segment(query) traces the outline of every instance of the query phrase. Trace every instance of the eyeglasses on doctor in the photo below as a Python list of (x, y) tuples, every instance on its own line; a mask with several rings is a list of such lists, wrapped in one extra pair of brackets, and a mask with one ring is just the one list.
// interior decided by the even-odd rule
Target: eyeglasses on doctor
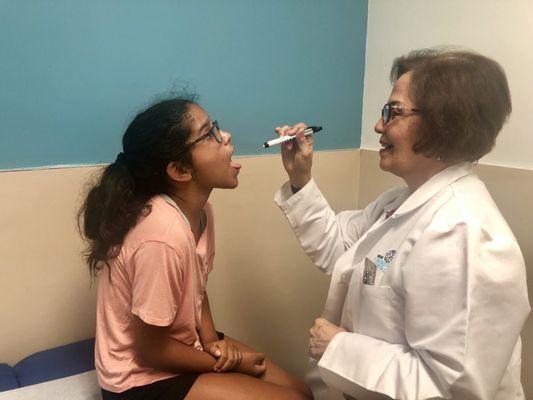
[(386, 103), (383, 107), (381, 111), (381, 116), (385, 125), (396, 116), (401, 115), (406, 111), (418, 112), (422, 112), (422, 109), (414, 108), (407, 107), (403, 105), (392, 103)]

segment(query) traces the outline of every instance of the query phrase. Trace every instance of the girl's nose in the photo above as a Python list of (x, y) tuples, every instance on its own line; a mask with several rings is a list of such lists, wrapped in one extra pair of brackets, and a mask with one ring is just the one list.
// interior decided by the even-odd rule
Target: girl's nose
[(223, 141), (225, 144), (229, 144), (231, 141), (231, 133), (226, 131), (221, 131), (221, 133), (223, 137)]

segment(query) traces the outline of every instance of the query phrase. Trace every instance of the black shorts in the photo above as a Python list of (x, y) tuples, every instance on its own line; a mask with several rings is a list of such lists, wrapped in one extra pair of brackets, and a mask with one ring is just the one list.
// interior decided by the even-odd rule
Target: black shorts
[[(115, 393), (102, 389), (102, 399), (105, 400), (184, 400), (196, 380), (201, 375), (198, 373), (187, 373), (166, 379), (154, 382), (150, 384), (138, 387), (134, 387), (121, 393)], [(224, 332), (216, 332), (220, 341), (224, 339)]]
[(102, 389), (102, 396), (103, 400), (180, 400), (185, 399), (189, 391), (200, 374), (183, 374), (163, 380), (157, 381), (147, 385), (132, 388), (120, 393), (115, 393)]

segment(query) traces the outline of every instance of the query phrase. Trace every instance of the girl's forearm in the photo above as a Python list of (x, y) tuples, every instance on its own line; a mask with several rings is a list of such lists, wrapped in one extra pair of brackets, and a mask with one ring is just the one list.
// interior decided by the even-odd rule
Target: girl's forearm
[(215, 364), (217, 360), (207, 352), (196, 349), (169, 337), (164, 343), (154, 348), (145, 350), (139, 354), (139, 360), (142, 365), (148, 367), (161, 370), (166, 370), (181, 373), (199, 373), (212, 372)]
[(199, 332), (200, 339), (204, 348), (206, 344), (211, 343), (218, 340), (218, 336), (215, 327), (211, 312), (208, 298), (207, 293), (205, 293), (202, 305), (201, 324)]

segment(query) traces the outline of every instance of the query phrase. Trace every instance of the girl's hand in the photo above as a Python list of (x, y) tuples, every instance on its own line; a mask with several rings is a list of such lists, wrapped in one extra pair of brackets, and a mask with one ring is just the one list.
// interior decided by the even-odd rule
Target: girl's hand
[(346, 332), (346, 330), (342, 328), (331, 323), (323, 318), (316, 319), (313, 327), (309, 330), (310, 338), (310, 344), (309, 353), (312, 358), (319, 360), (324, 353), (327, 347), (335, 335), (340, 332)]
[(284, 167), (289, 176), (290, 182), (293, 187), (301, 188), (309, 182), (311, 178), (311, 174), (313, 147), (313, 136), (304, 136), (303, 132), (306, 127), (305, 123), (299, 123), (291, 127), (286, 125), (280, 127), (276, 127), (275, 130), (279, 136), (295, 135), (296, 139), (286, 142), (281, 144), (281, 154)]
[(242, 353), (242, 359), (240, 363), (234, 371), (237, 372), (253, 376), (258, 377), (264, 374), (266, 370), (266, 366), (265, 355), (261, 353), (250, 353)]
[(231, 343), (224, 340), (221, 340), (209, 343), (205, 347), (206, 351), (214, 357), (218, 359), (213, 368), (214, 372), (224, 372), (231, 371), (237, 368), (241, 363), (243, 356), (239, 349)]

